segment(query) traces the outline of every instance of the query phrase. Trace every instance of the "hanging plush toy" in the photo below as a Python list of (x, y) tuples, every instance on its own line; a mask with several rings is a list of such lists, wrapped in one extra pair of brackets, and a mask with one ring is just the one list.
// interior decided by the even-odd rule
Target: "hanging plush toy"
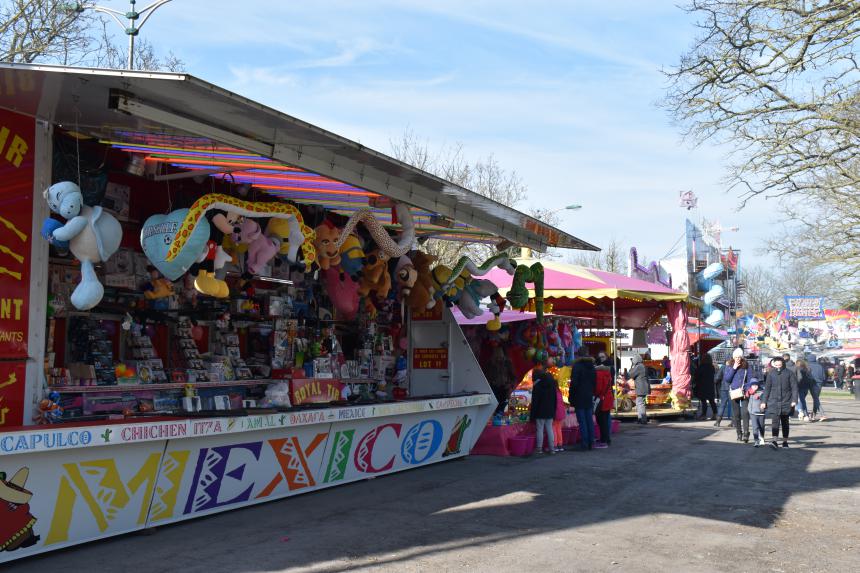
[(150, 279), (144, 286), (144, 298), (149, 301), (152, 307), (157, 310), (167, 310), (168, 306), (168, 298), (174, 293), (172, 283), (163, 277), (156, 267), (148, 264), (147, 269), (150, 275)]
[(396, 219), (401, 224), (402, 232), (400, 239), (396, 242), (391, 238), (386, 230), (369, 209), (361, 209), (351, 216), (341, 232), (336, 244), (337, 249), (340, 249), (354, 231), (356, 226), (360, 221), (368, 229), (378, 248), (390, 258), (396, 258), (406, 254), (410, 251), (415, 240), (415, 230), (411, 212), (408, 206), (398, 202), (394, 207)]
[(387, 298), (391, 288), (391, 277), (388, 271), (389, 256), (380, 249), (376, 249), (368, 254), (364, 268), (358, 291), (360, 296), (366, 297), (372, 292), (376, 294), (378, 298), (383, 299)]
[(442, 300), (447, 306), (451, 307), (459, 302), (465, 284), (462, 277), (452, 275), (452, 269), (445, 265), (440, 264), (433, 268), (431, 275), (435, 292), (433, 296), (438, 300)]
[(280, 240), (263, 234), (261, 227), (254, 219), (244, 218), (239, 227), (239, 231), (232, 234), (232, 238), (235, 242), (247, 245), (247, 252), (245, 258), (245, 268), (246, 272), (243, 278), (247, 279), (260, 273), (279, 251), (281, 247)]
[(339, 247), (337, 241), (341, 231), (329, 220), (327, 219), (314, 229), (315, 234), (314, 243), (317, 255), (317, 261), (320, 269), (325, 270), (331, 267), (336, 267), (340, 264), (341, 258)]
[[(289, 220), (281, 218), (271, 218), (266, 227), (265, 234), (269, 237), (279, 240), (280, 248), (278, 254), (287, 258), (287, 262), (291, 264), (299, 264), (300, 261), (289, 261), (289, 254), (291, 250), (291, 241), (307, 241), (309, 245), (313, 245), (313, 241), (315, 237), (314, 230), (305, 225), (303, 221), (299, 221), (299, 229), (302, 235), (301, 239), (296, 232), (296, 228)], [(312, 261), (303, 260), (302, 263), (307, 267)], [(304, 255), (304, 248), (299, 253)]]
[(352, 320), (356, 317), (359, 307), (359, 303), (360, 299), (358, 293), (359, 285), (348, 276), (342, 277), (340, 272), (334, 266), (328, 269), (321, 271), (321, 278), (326, 289), (327, 294), (333, 305), (339, 320)]
[(71, 296), (71, 302), (78, 310), (88, 310), (99, 304), (105, 292), (95, 272), (94, 264), (106, 261), (119, 247), (122, 237), (122, 229), (119, 222), (99, 206), (91, 207), (83, 204), (83, 194), (76, 184), (67, 181), (52, 185), (43, 193), (51, 211), (60, 215), (67, 219), (65, 225), (48, 231), (48, 242), (61, 241), (68, 241), (70, 251), (81, 263), (81, 281)]
[(340, 261), (340, 267), (343, 272), (348, 275), (354, 280), (360, 280), (365, 262), (365, 253), (360, 239), (354, 235), (350, 235), (344, 242), (339, 249)]
[(412, 312), (420, 312), (431, 309), (438, 303), (434, 296), (435, 292), (434, 282), (432, 276), (431, 266), (437, 261), (437, 257), (418, 251), (414, 251), (410, 256), (410, 260), (417, 276), (415, 282), (409, 287), (409, 291), (405, 300)]
[(529, 291), (525, 286), (526, 283), (533, 283), (535, 292), (534, 306), (538, 321), (542, 321), (544, 313), (544, 273), (542, 264), (538, 262), (528, 267), (524, 265), (517, 265), (511, 287), (507, 294), (507, 298), (512, 308), (519, 309), (525, 309), (529, 303)]
[(464, 282), (463, 293), (458, 302), (458, 307), (467, 318), (473, 318), (483, 314), (483, 310), (480, 306), (480, 301), (497, 293), (498, 289), (495, 284), (488, 280), (482, 279), (472, 279), (468, 278), (468, 273), (464, 273)]
[(141, 245), (150, 262), (155, 266), (170, 280), (175, 280), (187, 271), (198, 274), (194, 284), (198, 291), (211, 296), (224, 297), (229, 296), (229, 289), (224, 281), (215, 277), (215, 271), (221, 268), (230, 258), (220, 246), (224, 235), (241, 231), (240, 223), (243, 217), (270, 217), (286, 219), (290, 230), (287, 258), (289, 262), (296, 263), (300, 248), (307, 264), (314, 262), (316, 254), (310, 241), (313, 237), (310, 229), (304, 225), (301, 213), (292, 205), (274, 202), (253, 203), (222, 194), (208, 194), (200, 198), (188, 209), (181, 209), (165, 215), (154, 215), (145, 222), (141, 232)]
[(460, 277), (465, 272), (472, 276), (484, 276), (491, 270), (496, 267), (503, 269), (510, 275), (514, 274), (517, 263), (513, 260), (509, 258), (507, 254), (501, 253), (493, 256), (485, 260), (480, 266), (476, 266), (474, 262), (467, 256), (462, 256), (451, 270), (453, 278)]
[(490, 321), (488, 321), (486, 326), (488, 331), (492, 332), (496, 332), (500, 330), (502, 326), (502, 323), (500, 319), (501, 314), (504, 310), (507, 302), (504, 298), (499, 295), (498, 291), (493, 295), (491, 295), (491, 301), (488, 307), (494, 316)]

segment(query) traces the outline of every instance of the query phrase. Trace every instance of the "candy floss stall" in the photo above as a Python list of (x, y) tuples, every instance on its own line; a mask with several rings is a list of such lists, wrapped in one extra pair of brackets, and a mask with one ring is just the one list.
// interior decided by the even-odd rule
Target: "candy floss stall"
[(495, 267), (513, 273), (515, 264), (503, 252), (476, 263), (465, 257), (449, 268), (420, 249), (427, 239), (468, 241), (501, 246), (593, 248), (568, 234), (345, 139), (186, 75), (0, 65), (0, 468), (0, 562), (97, 539), (253, 504), (467, 455), (497, 403), (451, 311), (494, 319), (478, 302), (489, 299), (497, 316), (507, 304), (492, 282), (479, 278)]

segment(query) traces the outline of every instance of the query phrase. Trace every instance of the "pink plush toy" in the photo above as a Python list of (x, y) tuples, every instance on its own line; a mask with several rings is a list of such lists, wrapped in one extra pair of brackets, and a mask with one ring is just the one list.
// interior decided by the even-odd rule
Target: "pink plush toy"
[(268, 236), (263, 233), (259, 224), (253, 219), (245, 218), (240, 225), (240, 232), (232, 234), (234, 242), (241, 243), (249, 245), (245, 260), (245, 271), (252, 275), (257, 275), (280, 250), (281, 242), (277, 238)]
[(328, 296), (331, 300), (337, 313), (338, 319), (345, 320), (352, 320), (357, 316), (359, 305), (359, 284), (352, 280), (349, 275), (341, 275), (340, 271), (335, 267), (331, 267), (321, 271), (321, 278), (325, 286)]

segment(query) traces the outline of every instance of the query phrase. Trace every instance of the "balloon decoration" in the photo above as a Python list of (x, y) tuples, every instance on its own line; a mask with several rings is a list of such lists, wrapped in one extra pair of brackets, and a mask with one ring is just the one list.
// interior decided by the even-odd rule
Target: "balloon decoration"
[(406, 254), (410, 251), (415, 240), (415, 230), (411, 211), (407, 205), (398, 202), (394, 207), (397, 219), (401, 223), (402, 231), (400, 239), (396, 242), (390, 237), (386, 229), (374, 216), (372, 211), (368, 209), (362, 209), (353, 214), (348, 220), (335, 244), (338, 251), (353, 233), (359, 221), (367, 228), (379, 249), (385, 253), (389, 258), (396, 258)]
[(81, 280), (70, 297), (71, 304), (80, 310), (88, 310), (98, 305), (104, 294), (104, 289), (97, 276), (94, 265), (105, 261), (118, 250), (122, 237), (122, 229), (119, 222), (99, 206), (92, 207), (83, 204), (83, 195), (80, 188), (75, 183), (64, 181), (51, 186), (42, 193), (51, 211), (67, 219), (66, 224), (59, 226), (46, 221), (43, 226), (48, 241), (60, 245), (67, 243), (70, 251), (81, 263)]
[(538, 321), (542, 321), (544, 316), (544, 270), (541, 263), (537, 262), (530, 266), (518, 265), (515, 270), (511, 288), (507, 294), (507, 298), (512, 308), (518, 309), (522, 309), (526, 308), (529, 302), (529, 291), (525, 286), (526, 283), (533, 283), (535, 292), (534, 306)]

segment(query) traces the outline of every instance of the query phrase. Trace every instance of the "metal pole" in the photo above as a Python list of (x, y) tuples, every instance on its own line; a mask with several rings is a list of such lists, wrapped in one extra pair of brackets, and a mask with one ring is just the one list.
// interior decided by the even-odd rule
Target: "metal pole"
[[(616, 310), (615, 299), (612, 299), (612, 323), (613, 335), (612, 348), (613, 360), (615, 371), (616, 376), (618, 372), (617, 340)], [(613, 379), (613, 384), (615, 382)]]
[(134, 40), (135, 36), (133, 34), (129, 34), (129, 43), (127, 63), (127, 69), (132, 70), (134, 66)]
[[(613, 332), (612, 345), (613, 367), (614, 367), (613, 380), (610, 381), (613, 389), (613, 396), (616, 394), (614, 390), (619, 369), (619, 362), (617, 348), (616, 312), (616, 308), (615, 299), (612, 299), (612, 326)], [(613, 406), (613, 412), (617, 413), (617, 409), (618, 405), (613, 398), (614, 403)]]

